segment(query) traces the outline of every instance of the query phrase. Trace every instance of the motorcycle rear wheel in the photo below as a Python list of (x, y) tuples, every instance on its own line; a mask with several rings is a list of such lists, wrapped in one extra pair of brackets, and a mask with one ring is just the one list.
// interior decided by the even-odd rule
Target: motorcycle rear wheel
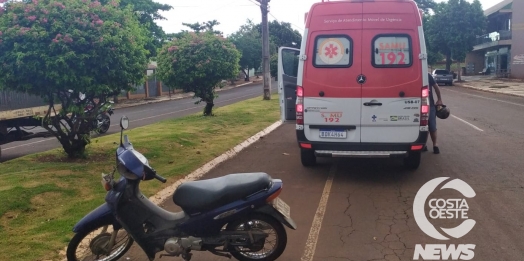
[[(246, 218), (232, 222), (227, 225), (226, 230), (232, 231), (241, 229), (241, 227), (250, 227), (250, 230), (267, 228), (273, 230), (276, 237), (276, 242), (272, 248), (270, 249), (268, 253), (258, 253), (267, 249), (265, 247), (268, 242), (268, 237), (266, 239), (262, 250), (250, 252), (237, 252), (240, 251), (245, 251), (249, 249), (243, 249), (236, 246), (230, 246), (229, 249), (231, 255), (240, 261), (256, 261), (254, 260), (272, 261), (277, 260), (285, 250), (287, 243), (287, 234), (283, 225), (273, 217), (265, 214), (253, 214)], [(271, 233), (269, 233), (269, 237), (271, 237)]]
[[(90, 231), (87, 231), (76, 233), (69, 243), (66, 253), (68, 261), (92, 260), (95, 261), (115, 261), (122, 257), (130, 248), (134, 242), (124, 229), (120, 229), (114, 245), (109, 253), (105, 248), (111, 237), (111, 233), (107, 233), (108, 225), (98, 227)], [(91, 234), (95, 234), (92, 239), (87, 239)], [(78, 255), (80, 251), (84, 251), (83, 255)], [(106, 257), (99, 257), (104, 256)]]

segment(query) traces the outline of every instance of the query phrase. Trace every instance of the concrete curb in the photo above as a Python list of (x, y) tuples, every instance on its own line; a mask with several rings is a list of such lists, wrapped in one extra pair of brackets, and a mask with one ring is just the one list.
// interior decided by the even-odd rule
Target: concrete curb
[(461, 83), (454, 82), (454, 85), (460, 87), (464, 88), (477, 90), (480, 91), (492, 93), (499, 94), (507, 95), (517, 97), (524, 97), (524, 95), (519, 94), (509, 93), (492, 90), (481, 88), (476, 87), (469, 85)]
[(219, 156), (204, 165), (183, 178), (178, 180), (174, 183), (163, 189), (154, 195), (149, 198), (154, 203), (158, 205), (162, 203), (167, 199), (172, 196), (177, 187), (184, 182), (197, 180), (201, 178), (215, 167), (221, 163), (235, 156), (244, 149), (248, 147), (257, 141), (262, 137), (270, 133), (282, 125), (282, 121), (279, 120), (268, 127), (261, 131)]
[[(182, 94), (178, 94), (172, 95), (172, 98), (168, 98), (156, 99), (148, 101), (129, 104), (123, 104), (120, 106), (114, 106), (114, 109), (120, 109), (139, 106), (144, 105), (156, 103), (164, 102), (182, 99), (191, 97), (194, 95), (191, 93), (184, 93)], [(217, 89), (216, 92), (218, 92), (232, 89), (260, 82), (262, 81), (252, 81), (250, 82), (230, 87), (220, 88), (222, 89)]]

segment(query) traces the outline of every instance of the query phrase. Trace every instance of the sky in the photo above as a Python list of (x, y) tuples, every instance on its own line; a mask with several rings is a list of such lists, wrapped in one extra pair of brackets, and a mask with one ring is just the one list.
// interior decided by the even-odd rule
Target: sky
[[(249, 19), (256, 23), (261, 23), (261, 11), (255, 0), (153, 0), (160, 3), (169, 4), (174, 8), (170, 11), (161, 13), (168, 19), (157, 22), (167, 33), (175, 33), (187, 28), (181, 23), (188, 23), (203, 22), (216, 19), (221, 24), (215, 28), (221, 31), (227, 36), (235, 32)], [(290, 22), (292, 27), (302, 33), (304, 28), (304, 14), (309, 11), (310, 5), (323, 0), (271, 0), (269, 4), (270, 8), (269, 21)], [(503, 0), (480, 0), (484, 10), (502, 1)], [(436, 2), (442, 2), (447, 0), (436, 0)]]

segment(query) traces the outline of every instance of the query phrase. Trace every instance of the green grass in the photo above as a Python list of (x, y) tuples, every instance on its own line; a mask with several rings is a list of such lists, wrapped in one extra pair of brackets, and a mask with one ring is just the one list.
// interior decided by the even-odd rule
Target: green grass
[[(0, 259), (20, 261), (58, 259), (58, 252), (66, 246), (72, 235), (72, 228), (79, 219), (104, 202), (105, 191), (100, 184), (101, 174), (112, 171), (114, 164), (114, 155), (119, 139), (119, 133), (98, 138), (94, 138), (88, 148), (88, 159), (69, 161), (60, 149), (26, 156), (0, 164), (2, 170), (0, 174), (0, 197), (3, 201), (0, 205)], [(152, 165), (160, 174), (169, 179), (166, 184), (154, 181), (142, 183), (141, 188), (148, 197), (182, 177), (278, 120), (279, 114), (278, 96), (274, 95), (270, 101), (263, 101), (261, 97), (214, 109), (215, 117), (203, 117), (200, 113), (177, 119), (168, 120), (126, 131), (135, 148), (146, 156)]]

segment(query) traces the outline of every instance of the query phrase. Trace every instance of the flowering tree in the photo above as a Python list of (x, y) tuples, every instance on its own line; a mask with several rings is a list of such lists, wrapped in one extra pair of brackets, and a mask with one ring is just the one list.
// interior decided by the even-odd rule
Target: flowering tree
[(220, 36), (214, 34), (210, 31), (201, 33), (193, 32), (182, 33), (180, 38), (175, 38), (170, 42), (164, 45), (159, 53), (157, 75), (167, 86), (180, 88), (187, 92), (194, 92), (194, 96), (200, 99), (195, 103), (206, 102), (206, 106), (204, 110), (204, 116), (212, 115), (213, 102), (215, 97), (215, 87), (220, 85), (222, 80), (235, 77), (239, 71), (239, 67), (240, 53), (231, 42)]
[[(78, 157), (84, 155), (86, 145), (90, 142), (89, 125), (97, 114), (100, 107), (108, 98), (130, 89), (145, 78), (144, 71), (147, 64), (145, 45), (147, 41), (143, 30), (131, 9), (120, 8), (116, 0), (104, 5), (95, 0), (33, 0), (29, 2), (7, 2), (0, 9), (0, 87), (41, 96), (49, 103), (49, 110), (43, 119), (45, 128), (58, 138), (66, 153), (71, 157)], [(87, 103), (95, 104), (94, 108), (87, 113), (83, 113)], [(86, 94), (84, 100), (78, 99), (80, 93)], [(61, 111), (54, 107), (61, 104)]]

